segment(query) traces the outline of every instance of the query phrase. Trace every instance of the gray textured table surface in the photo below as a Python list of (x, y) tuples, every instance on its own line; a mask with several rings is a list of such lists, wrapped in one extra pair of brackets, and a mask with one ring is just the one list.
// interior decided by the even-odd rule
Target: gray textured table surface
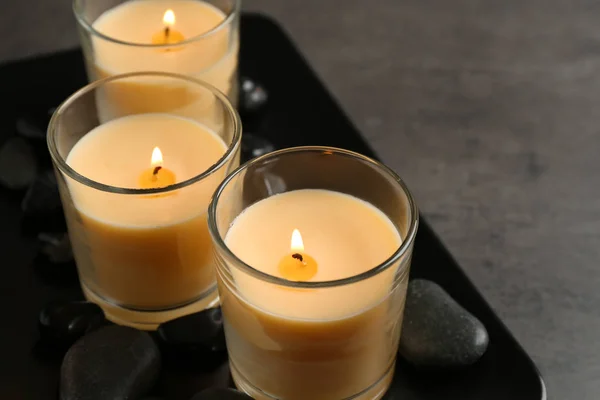
[[(589, 0), (373, 0), (246, 0), (244, 8), (271, 14), (286, 27), (314, 67), (383, 159), (406, 179), (433, 226), (479, 288), (540, 367), (547, 380), (550, 399), (597, 399), (600, 391), (600, 266), (600, 183), (598, 177), (600, 161), (600, 3)], [(3, 0), (0, 15), (0, 59), (5, 60), (75, 46), (77, 41), (69, 0)]]

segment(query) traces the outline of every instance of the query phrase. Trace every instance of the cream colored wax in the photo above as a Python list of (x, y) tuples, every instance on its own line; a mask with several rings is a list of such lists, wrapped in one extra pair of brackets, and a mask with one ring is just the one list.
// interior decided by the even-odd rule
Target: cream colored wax
[[(377, 398), (387, 387), (391, 378), (399, 334), (399, 326), (405, 291), (394, 279), (398, 265), (356, 284), (324, 289), (293, 289), (266, 283), (232, 267), (233, 280), (239, 289), (239, 297), (234, 296), (229, 285), (219, 281), (223, 311), (226, 318), (226, 331), (232, 370), (237, 384), (243, 388), (246, 380), (274, 398), (285, 399), (337, 400), (347, 398), (373, 386), (362, 398)], [(226, 236), (226, 244), (237, 257), (258, 270), (281, 277), (278, 267), (282, 258), (290, 255), (290, 237), (294, 229), (298, 229), (303, 238), (305, 250), (318, 264), (318, 272), (309, 280), (314, 282), (341, 279), (361, 274), (386, 261), (401, 245), (401, 237), (393, 223), (377, 208), (352, 196), (325, 190), (297, 190), (269, 197), (251, 206), (236, 218)]]
[[(215, 287), (215, 280), (211, 255), (212, 245), (207, 229), (206, 214), (211, 195), (226, 173), (226, 167), (207, 178), (177, 191), (158, 195), (127, 195), (110, 193), (92, 188), (71, 180), (67, 181), (73, 209), (66, 209), (70, 235), (84, 290), (88, 297), (99, 297), (108, 302), (137, 309), (162, 309), (190, 302)], [(176, 182), (182, 182), (205, 172), (225, 154), (226, 146), (222, 139), (202, 125), (191, 120), (165, 114), (146, 114), (126, 117), (109, 122), (96, 128), (77, 142), (68, 155), (67, 162), (78, 173), (96, 182), (121, 188), (140, 188), (140, 178), (149, 168), (154, 147), (159, 147), (163, 156), (163, 167), (174, 176)]]
[[(130, 44), (118, 43), (97, 35), (92, 36), (93, 59), (88, 60), (89, 74), (94, 79), (131, 72), (148, 71), (168, 72), (186, 75), (208, 82), (224, 93), (233, 97), (232, 89), (236, 79), (238, 46), (238, 38), (230, 31), (236, 27), (224, 21), (226, 16), (222, 11), (208, 3), (196, 0), (134, 0), (125, 2), (107, 11), (95, 20), (92, 27), (106, 37)], [(189, 109), (198, 109), (198, 96), (182, 95), (182, 87), (147, 78), (103, 88), (102, 96), (98, 96), (100, 117), (102, 121), (136, 112), (160, 112), (182, 110), (179, 114), (191, 115)], [(154, 37), (162, 33), (165, 27), (163, 19), (167, 10), (172, 10), (175, 21), (169, 26), (171, 37), (178, 36), (185, 40), (167, 50), (151, 46)]]

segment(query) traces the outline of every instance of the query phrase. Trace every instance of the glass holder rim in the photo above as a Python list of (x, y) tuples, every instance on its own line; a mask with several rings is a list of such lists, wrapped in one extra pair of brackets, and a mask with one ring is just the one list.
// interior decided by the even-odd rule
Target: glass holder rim
[[(237, 152), (241, 145), (242, 127), (240, 116), (231, 103), (227, 96), (212, 85), (204, 81), (188, 76), (174, 73), (151, 71), (141, 71), (123, 74), (113, 75), (90, 83), (73, 93), (57, 107), (50, 120), (47, 131), (47, 144), (51, 157), (59, 170), (70, 178), (82, 184), (104, 192), (127, 195), (146, 195), (167, 193), (184, 188), (209, 177), (225, 165)], [(222, 157), (214, 164), (201, 173), (184, 181), (164, 187), (142, 189), (118, 187), (97, 182), (81, 174), (67, 164), (64, 158), (60, 155), (54, 139), (57, 120), (72, 103), (82, 96), (110, 82), (128, 78), (138, 77), (151, 76), (183, 80), (203, 87), (211, 92), (223, 105), (230, 118), (233, 125), (233, 135), (232, 142), (227, 145), (227, 149)]]
[(226, 18), (217, 25), (209, 30), (200, 34), (196, 35), (174, 44), (163, 44), (139, 43), (124, 41), (105, 34), (95, 29), (92, 24), (88, 22), (84, 16), (83, 16), (79, 6), (80, 0), (72, 0), (72, 9), (78, 24), (84, 28), (89, 34), (113, 43), (132, 47), (162, 49), (170, 49), (188, 45), (211, 36), (219, 32), (226, 26), (232, 24), (235, 19), (238, 18), (241, 12), (241, 0), (232, 0), (233, 4), (231, 11), (227, 13)]
[[(386, 270), (401, 259), (409, 250), (414, 242), (419, 223), (419, 212), (413, 197), (405, 182), (390, 168), (378, 161), (356, 152), (344, 149), (326, 146), (299, 146), (274, 151), (256, 158), (240, 166), (230, 173), (219, 185), (213, 195), (208, 208), (208, 224), (209, 232), (216, 247), (223, 251), (227, 258), (234, 260), (236, 266), (257, 279), (280, 286), (302, 289), (314, 289), (338, 287), (356, 283), (371, 278)], [(341, 279), (314, 282), (292, 281), (275, 276), (259, 270), (239, 259), (227, 246), (219, 233), (216, 220), (217, 204), (224, 190), (235, 177), (252, 166), (274, 157), (296, 152), (311, 152), (325, 154), (335, 154), (357, 158), (370, 164), (384, 173), (392, 177), (400, 186), (407, 198), (411, 214), (410, 223), (406, 237), (392, 255), (380, 264), (362, 273)]]

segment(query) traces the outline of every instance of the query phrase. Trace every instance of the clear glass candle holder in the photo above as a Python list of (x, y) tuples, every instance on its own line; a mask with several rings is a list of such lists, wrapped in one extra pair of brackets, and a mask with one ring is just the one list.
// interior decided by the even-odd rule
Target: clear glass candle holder
[[(226, 175), (239, 165), (241, 123), (238, 115), (226, 96), (210, 85), (185, 76), (165, 73), (132, 73), (96, 81), (78, 91), (58, 107), (50, 121), (47, 139), (56, 174), (70, 238), (83, 292), (86, 298), (101, 306), (109, 319), (119, 323), (145, 329), (153, 329), (161, 322), (215, 305), (218, 301), (211, 242), (207, 225), (207, 209), (213, 192)], [(141, 108), (114, 108), (120, 115), (103, 124), (99, 116), (103, 111), (98, 101), (104, 94), (140, 80), (152, 80), (166, 87), (175, 87), (190, 103), (194, 98), (202, 106), (187, 108), (182, 114), (167, 106), (162, 110), (160, 101)]]
[[(274, 152), (255, 159), (237, 169), (218, 188), (209, 207), (209, 230), (215, 244), (217, 275), (232, 376), (237, 387), (257, 399), (377, 399), (384, 395), (392, 380), (399, 340), (413, 246), (418, 224), (418, 210), (404, 182), (386, 166), (354, 152), (326, 147), (298, 147)], [(285, 255), (289, 241), (288, 230), (297, 225), (306, 247), (295, 247), (294, 238), (289, 249), (293, 254)], [(302, 259), (296, 271), (299, 275), (286, 275), (286, 267)], [(368, 257), (386, 248), (384, 256)]]
[[(237, 101), (237, 78), (239, 39), (239, 27), (241, 0), (73, 0), (73, 8), (79, 29), (83, 53), (90, 81), (120, 74), (144, 71), (158, 71), (182, 74), (206, 81), (225, 93), (233, 102)], [(169, 91), (154, 82), (146, 82), (142, 85), (121, 88), (117, 97), (140, 102), (148, 97), (153, 98), (169, 96)]]

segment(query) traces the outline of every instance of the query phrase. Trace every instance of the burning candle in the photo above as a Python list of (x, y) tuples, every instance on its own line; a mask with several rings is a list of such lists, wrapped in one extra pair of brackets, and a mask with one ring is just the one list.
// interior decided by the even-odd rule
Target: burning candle
[[(238, 0), (226, 0), (219, 3), (222, 9), (208, 2), (195, 0), (139, 0), (125, 1), (112, 8), (113, 2), (98, 0), (75, 0), (75, 12), (81, 27), (84, 54), (90, 80), (128, 73), (148, 70), (181, 74), (202, 80), (214, 86), (232, 99), (236, 98), (238, 47)], [(102, 122), (136, 112), (157, 112), (147, 99), (160, 99), (162, 112), (168, 105), (173, 112), (180, 109), (197, 107), (198, 97), (183, 95), (176, 87), (166, 87), (151, 79), (139, 79), (134, 82), (122, 83), (107, 90), (97, 100), (99, 107), (99, 116)], [(104, 11), (95, 20), (88, 17), (97, 14), (99, 9)]]
[[(276, 398), (295, 399), (342, 399), (357, 393), (368, 383), (373, 383), (387, 371), (393, 358), (389, 355), (397, 338), (389, 337), (387, 312), (393, 307), (386, 299), (393, 285), (395, 269), (391, 268), (378, 276), (362, 283), (333, 289), (311, 291), (278, 287), (237, 271), (232, 274), (240, 293), (239, 298), (232, 296), (224, 286), (220, 287), (223, 309), (226, 316), (226, 330), (231, 363), (235, 369), (234, 376), (242, 376), (262, 390)], [(270, 197), (252, 205), (236, 218), (225, 238), (226, 245), (239, 259), (261, 271), (291, 281), (316, 282), (347, 278), (365, 272), (386, 260), (402, 243), (399, 232), (385, 215), (370, 204), (348, 195), (331, 191), (306, 189), (288, 192)]]
[[(56, 172), (56, 176), (81, 285), (86, 298), (102, 307), (109, 319), (119, 323), (145, 329), (154, 329), (157, 324), (216, 304), (218, 299), (212, 252), (213, 247), (207, 227), (207, 207), (214, 190), (227, 174), (238, 165), (241, 135), (241, 123), (235, 109), (222, 93), (202, 82), (181, 76), (150, 72), (108, 78), (91, 84), (79, 90), (60, 105), (51, 119), (48, 130), (48, 146)], [(96, 117), (98, 92), (104, 93), (107, 86), (130, 84), (132, 80), (153, 80), (168, 86), (185, 87), (188, 93), (200, 93), (216, 107), (220, 119), (214, 120), (199, 114), (191, 117), (171, 114), (168, 110), (130, 115), (102, 123)]]
[(392, 379), (400, 334), (412, 247), (418, 222), (416, 206), (400, 178), (384, 166), (361, 155), (346, 150), (323, 147), (300, 147), (276, 151), (250, 161), (228, 176), (215, 192), (209, 210), (209, 229), (215, 245), (217, 273), (231, 372), (236, 386), (256, 399), (324, 400), (339, 399), (379, 399), (385, 393)]
[[(224, 171), (191, 186), (161, 194), (139, 195), (122, 195), (96, 190), (73, 181), (68, 184), (77, 218), (70, 222), (70, 232), (76, 260), (80, 269), (86, 295), (92, 298), (99, 295), (110, 302), (139, 309), (162, 309), (192, 301), (216, 286), (211, 256), (212, 247), (207, 230), (206, 211), (212, 192), (224, 175)], [(96, 182), (117, 187), (145, 189), (159, 189), (183, 182), (206, 171), (224, 155), (227, 147), (221, 138), (202, 125), (191, 120), (165, 114), (145, 114), (121, 118), (99, 126), (83, 137), (71, 150), (66, 161), (74, 170)], [(214, 292), (211, 301), (217, 296)]]

